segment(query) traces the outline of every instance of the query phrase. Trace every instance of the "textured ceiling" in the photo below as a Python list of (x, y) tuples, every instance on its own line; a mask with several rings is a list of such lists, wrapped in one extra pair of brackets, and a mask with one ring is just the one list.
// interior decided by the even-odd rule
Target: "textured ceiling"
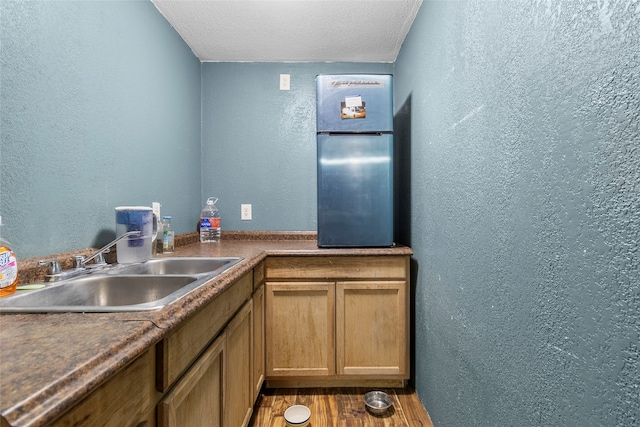
[(423, 0), (344, 0), (340, 1), (326, 0), (151, 0), (156, 7), (176, 30), (201, 61), (226, 62), (394, 62)]

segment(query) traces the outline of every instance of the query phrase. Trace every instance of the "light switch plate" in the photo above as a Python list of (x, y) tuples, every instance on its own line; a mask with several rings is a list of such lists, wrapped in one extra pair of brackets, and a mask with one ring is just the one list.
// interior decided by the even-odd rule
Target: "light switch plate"
[(290, 90), (290, 74), (280, 74), (280, 90)]

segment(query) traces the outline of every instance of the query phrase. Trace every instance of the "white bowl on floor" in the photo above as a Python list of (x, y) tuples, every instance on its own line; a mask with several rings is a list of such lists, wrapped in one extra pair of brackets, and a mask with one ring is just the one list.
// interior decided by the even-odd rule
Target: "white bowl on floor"
[(309, 408), (303, 405), (293, 405), (285, 410), (284, 415), (285, 420), (288, 427), (304, 427), (308, 425), (310, 420), (311, 412)]

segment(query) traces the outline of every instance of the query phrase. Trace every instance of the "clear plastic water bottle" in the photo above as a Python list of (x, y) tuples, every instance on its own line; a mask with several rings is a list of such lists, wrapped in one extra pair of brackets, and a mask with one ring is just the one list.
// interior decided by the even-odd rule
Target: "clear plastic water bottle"
[(160, 203), (156, 202), (152, 202), (152, 210), (157, 222), (157, 232), (154, 240), (152, 240), (152, 256), (163, 253), (163, 243), (164, 237), (162, 219), (160, 215)]
[(172, 253), (174, 250), (174, 232), (171, 226), (171, 222), (172, 216), (163, 216), (162, 224), (163, 228), (163, 253)]
[(200, 243), (220, 242), (221, 219), (219, 212), (215, 204), (218, 199), (214, 197), (207, 198), (206, 204), (201, 213), (199, 231), (200, 229)]

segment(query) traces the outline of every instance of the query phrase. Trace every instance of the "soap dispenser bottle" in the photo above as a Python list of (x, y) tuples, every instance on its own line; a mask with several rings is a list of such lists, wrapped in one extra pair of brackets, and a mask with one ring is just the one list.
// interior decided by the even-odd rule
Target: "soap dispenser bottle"
[[(18, 284), (18, 267), (16, 257), (14, 253), (10, 248), (10, 243), (2, 238), (0, 234), (0, 297), (12, 294), (15, 292)], [(2, 226), (0, 218), (0, 228)]]

